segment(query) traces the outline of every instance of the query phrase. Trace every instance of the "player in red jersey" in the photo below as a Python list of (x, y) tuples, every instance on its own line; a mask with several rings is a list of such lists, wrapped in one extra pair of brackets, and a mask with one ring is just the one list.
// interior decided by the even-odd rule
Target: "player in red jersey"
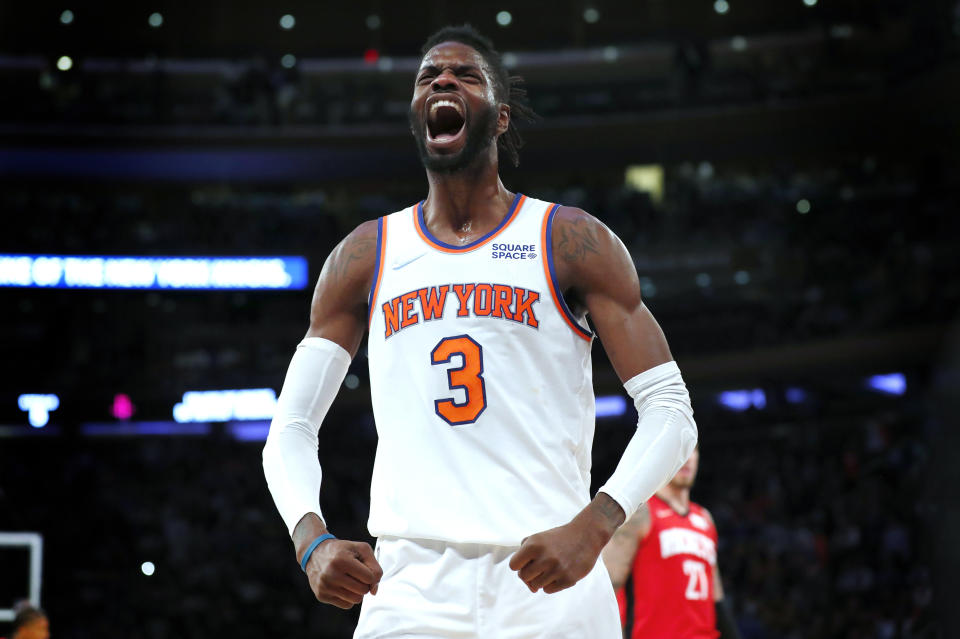
[(668, 484), (661, 489), (620, 528), (603, 551), (603, 558), (610, 574), (620, 605), (621, 619), (629, 639), (740, 639), (725, 600), (716, 554), (717, 534), (712, 516), (706, 509), (690, 500), (690, 490), (694, 483), (699, 463), (699, 447)]

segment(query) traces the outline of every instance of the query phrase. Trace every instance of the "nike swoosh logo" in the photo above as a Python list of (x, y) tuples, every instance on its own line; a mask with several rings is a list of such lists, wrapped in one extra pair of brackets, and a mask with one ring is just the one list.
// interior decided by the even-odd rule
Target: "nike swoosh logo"
[(402, 262), (395, 262), (392, 266), (393, 269), (396, 270), (400, 269), (406, 266), (427, 254), (424, 252), (406, 260)]

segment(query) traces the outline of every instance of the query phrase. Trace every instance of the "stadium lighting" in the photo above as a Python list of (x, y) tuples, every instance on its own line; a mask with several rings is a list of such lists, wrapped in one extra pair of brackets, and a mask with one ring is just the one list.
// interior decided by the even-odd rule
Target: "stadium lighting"
[(652, 280), (648, 277), (640, 277), (640, 283), (642, 294), (646, 297), (653, 297), (656, 295), (657, 289), (655, 285)]
[(625, 185), (634, 190), (648, 193), (652, 201), (656, 204), (662, 203), (664, 192), (664, 170), (661, 164), (652, 164), (650, 165), (629, 165), (625, 172)]
[(281, 64), (284, 68), (291, 69), (296, 65), (297, 59), (293, 54), (284, 54), (281, 59)]
[(148, 576), (152, 576), (155, 572), (156, 568), (154, 562), (146, 561), (141, 564), (141, 571), (143, 575)]
[(758, 409), (764, 409), (766, 406), (766, 397), (763, 389), (752, 389), (723, 391), (718, 396), (718, 402), (723, 406), (730, 410), (741, 412), (745, 411), (752, 407)]
[(874, 375), (868, 378), (866, 382), (867, 387), (881, 393), (891, 395), (905, 395), (907, 387), (905, 375), (897, 372), (897, 373)]
[(603, 58), (606, 62), (611, 63), (616, 62), (619, 57), (619, 50), (614, 46), (608, 46), (603, 49)]
[(748, 271), (744, 270), (737, 270), (734, 275), (734, 280), (736, 284), (741, 285), (747, 285), (750, 281), (750, 275)]
[(696, 275), (695, 280), (697, 286), (701, 288), (705, 288), (709, 287), (712, 281), (711, 276), (707, 273), (703, 272)]
[(0, 254), (0, 287), (94, 288), (99, 289), (259, 289), (288, 290), (304, 288), (307, 284), (307, 263), (304, 257), (225, 257), (219, 258), (197, 257), (72, 256)]
[(81, 434), (86, 437), (130, 437), (153, 436), (209, 436), (213, 428), (206, 422), (180, 424), (172, 421), (150, 421), (134, 422), (124, 421), (120, 423), (114, 422), (98, 422), (81, 424)]
[(804, 198), (799, 200), (796, 205), (796, 209), (798, 213), (802, 214), (806, 214), (810, 212), (811, 208), (811, 204), (808, 200)]
[(224, 422), (234, 420), (258, 420), (271, 419), (276, 408), (277, 399), (275, 391), (269, 388), (257, 389), (228, 390), (218, 391), (189, 391), (183, 394), (182, 402), (175, 405), (173, 411), (173, 418), (177, 423), (201, 422)]
[(788, 387), (785, 392), (785, 398), (788, 403), (795, 404), (800, 404), (805, 402), (808, 398), (808, 392), (799, 387)]
[(713, 7), (717, 14), (724, 15), (728, 13), (730, 9), (730, 6), (727, 0), (715, 0)]
[(627, 407), (627, 402), (626, 398), (620, 395), (614, 395), (612, 396), (597, 396), (595, 399), (595, 412), (597, 418), (620, 416), (626, 413)]
[(159, 28), (163, 24), (164, 20), (163, 16), (158, 12), (152, 12), (148, 18), (148, 23), (151, 27), (155, 28)]
[(508, 27), (512, 22), (512, 14), (508, 11), (501, 11), (497, 13), (496, 18), (497, 23), (502, 27)]
[(599, 11), (593, 7), (587, 7), (583, 13), (583, 17), (584, 21), (590, 24), (594, 24), (598, 22), (600, 17)]
[(270, 421), (263, 420), (261, 421), (237, 422), (229, 422), (226, 426), (227, 433), (237, 441), (244, 442), (262, 442), (266, 440), (269, 433), (270, 425)]
[(73, 64), (72, 59), (68, 56), (65, 55), (60, 57), (57, 61), (56, 65), (59, 70), (64, 72), (68, 71), (72, 68)]
[(803, 0), (803, 4), (808, 7), (812, 7), (816, 5), (818, 1), (819, 0)]
[(28, 422), (35, 428), (41, 428), (47, 425), (49, 421), (49, 413), (59, 408), (60, 401), (57, 395), (53, 394), (23, 394), (18, 397), (18, 407), (23, 411), (28, 412)]
[(62, 12), (59, 19), (62, 24), (67, 25), (73, 23), (75, 17), (73, 12), (68, 9)]
[(739, 36), (734, 36), (731, 40), (731, 48), (736, 51), (743, 51), (747, 49), (748, 44), (747, 39), (743, 36), (737, 35)]
[(369, 30), (376, 30), (380, 28), (382, 23), (380, 16), (376, 14), (372, 14), (366, 17), (366, 25)]
[(110, 411), (112, 416), (119, 420), (125, 421), (130, 419), (135, 412), (135, 407), (131, 399), (127, 394), (120, 393), (115, 395)]
[(285, 30), (289, 30), (295, 27), (296, 21), (293, 15), (289, 14), (286, 14), (280, 17), (279, 23), (281, 28)]

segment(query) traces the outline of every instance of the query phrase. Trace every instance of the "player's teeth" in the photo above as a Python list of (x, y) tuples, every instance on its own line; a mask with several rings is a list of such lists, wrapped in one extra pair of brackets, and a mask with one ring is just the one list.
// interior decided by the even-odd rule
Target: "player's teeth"
[(453, 107), (458, 113), (461, 113), (461, 109), (459, 105), (453, 102), (444, 100), (440, 100), (431, 104), (431, 113), (437, 109), (442, 106), (446, 106)]

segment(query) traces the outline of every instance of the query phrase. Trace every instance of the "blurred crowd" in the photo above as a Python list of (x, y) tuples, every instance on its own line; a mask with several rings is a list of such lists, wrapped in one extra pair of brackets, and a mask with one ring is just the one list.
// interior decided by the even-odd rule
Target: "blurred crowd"
[(799, 639), (805, 637), (900, 639), (940, 636), (933, 612), (932, 551), (927, 543), (931, 519), (924, 493), (923, 469), (929, 453), (923, 441), (923, 424), (914, 418), (887, 412), (863, 417), (830, 419), (816, 424), (792, 424), (771, 441), (756, 437), (716, 451), (710, 473), (701, 479), (703, 499), (712, 504), (721, 534), (720, 561), (745, 637)]
[[(376, 51), (363, 59), (298, 59), (290, 54), (269, 59), (261, 55), (239, 59), (173, 60), (150, 56), (135, 60), (96, 58), (78, 61), (69, 71), (58, 71), (52, 63), (37, 65), (34, 58), (11, 58), (4, 73), (11, 89), (9, 99), (0, 104), (0, 121), (128, 125), (331, 126), (405, 124), (415, 68), (414, 49), (397, 58)], [(742, 36), (709, 40), (684, 36), (643, 45), (629, 43), (573, 54), (569, 51), (510, 52), (504, 57), (512, 73), (536, 76), (530, 87), (534, 109), (546, 117), (569, 117), (635, 113), (675, 108), (767, 103), (875, 89), (887, 85), (891, 74), (862, 52), (872, 33), (846, 25), (772, 34), (750, 40)], [(932, 45), (943, 37), (937, 28), (933, 40), (911, 37), (907, 29), (890, 35), (890, 40), (874, 44), (900, 74), (943, 60), (944, 51)], [(617, 64), (631, 73), (614, 73)], [(575, 64), (580, 74), (566, 73)], [(883, 49), (899, 47), (896, 55)]]
[[(960, 190), (939, 165), (894, 164), (868, 156), (816, 168), (797, 166), (753, 167), (688, 163), (665, 167), (662, 198), (625, 185), (622, 173), (584, 181), (580, 175), (547, 183), (536, 176), (517, 175), (508, 186), (538, 197), (584, 208), (608, 224), (628, 244), (637, 264), (645, 299), (664, 328), (676, 357), (761, 348), (943, 326), (954, 317), (960, 300), (960, 283), (952, 274)], [(192, 388), (275, 387), (282, 377), (291, 349), (306, 328), (310, 286), (300, 292), (147, 292), (0, 290), (0, 299), (10, 310), (0, 321), (21, 368), (0, 372), (5, 388), (41, 383), (56, 388), (75, 388), (80, 402), (132, 388), (143, 403), (158, 402), (154, 417), (166, 417), (172, 400)], [(356, 224), (416, 202), (424, 193), (419, 183), (393, 182), (374, 192), (355, 185), (327, 185), (289, 190), (221, 185), (73, 185), (9, 184), (0, 190), (0, 206), (15, 223), (16, 232), (0, 237), (0, 252), (127, 255), (306, 255), (313, 281), (331, 248)], [(64, 364), (53, 373), (39, 364), (53, 357), (53, 333), (67, 338), (66, 353), (57, 345), (56, 359)], [(71, 304), (71, 324), (60, 323), (58, 309)], [(354, 371), (364, 381), (365, 363)], [(133, 366), (133, 353), (146, 365)]]
[[(131, 639), (205, 638), (225, 634), (237, 639), (271, 636), (336, 639), (349, 637), (356, 614), (316, 604), (295, 560), (294, 551), (265, 486), (260, 465), (260, 445), (214, 436), (122, 439), (36, 439), (0, 449), (0, 529), (37, 529), (45, 535), (43, 602), (51, 616), (55, 637), (79, 639), (119, 633)], [(824, 407), (822, 414), (800, 418), (756, 412), (733, 416), (706, 405), (696, 406), (702, 434), (702, 465), (692, 498), (713, 510), (720, 534), (719, 560), (726, 588), (745, 638), (906, 639), (942, 637), (932, 616), (931, 567), (924, 468), (928, 453), (924, 424), (904, 400), (893, 405), (838, 415), (838, 406)], [(320, 433), (320, 458), (325, 472), (321, 503), (332, 530), (341, 538), (368, 539), (365, 527), (375, 433), (370, 413), (335, 409)], [(595, 448), (594, 490), (603, 481), (633, 429), (633, 416), (600, 421)]]

